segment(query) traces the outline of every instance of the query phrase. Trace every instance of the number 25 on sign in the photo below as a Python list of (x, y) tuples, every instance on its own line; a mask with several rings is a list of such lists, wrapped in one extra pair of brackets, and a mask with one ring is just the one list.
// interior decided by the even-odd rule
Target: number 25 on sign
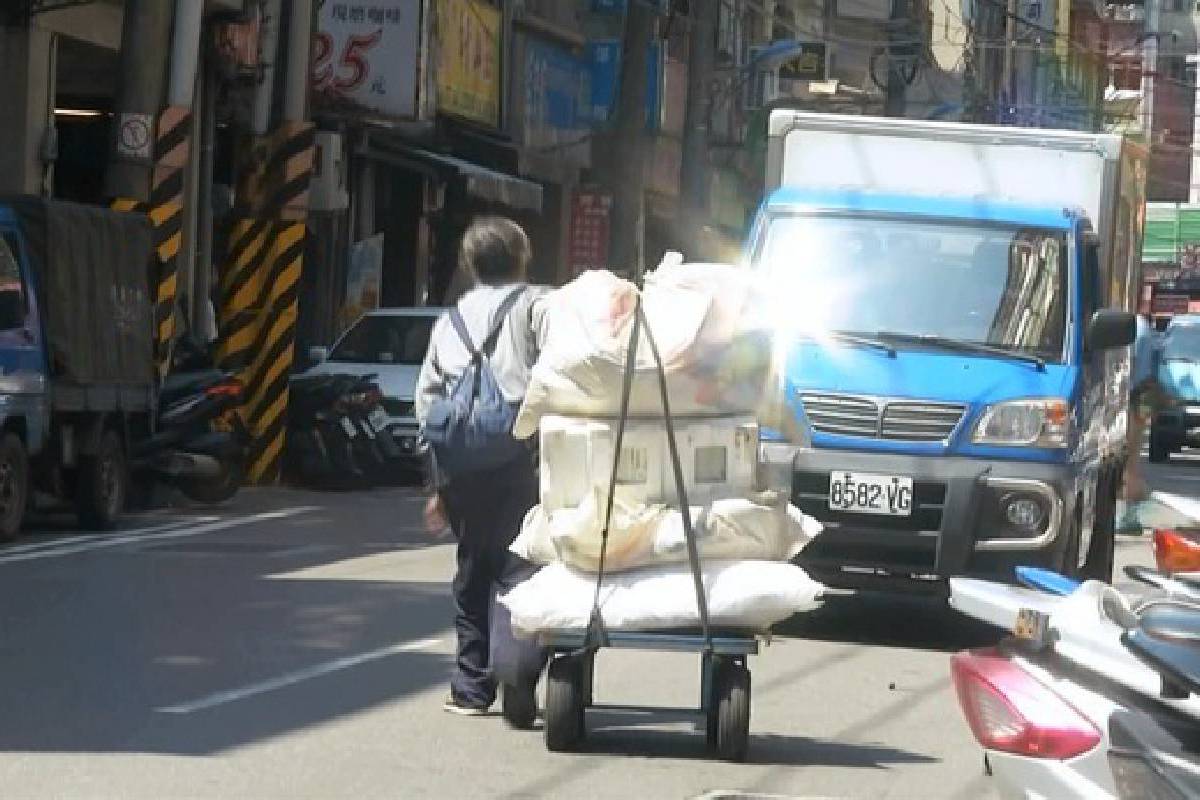
[(313, 86), (316, 91), (349, 94), (363, 86), (370, 79), (370, 63), (368, 54), (382, 39), (383, 31), (379, 29), (369, 34), (353, 34), (348, 36), (335, 63), (334, 57), (335, 41), (329, 33), (321, 32), (315, 38), (313, 68)]

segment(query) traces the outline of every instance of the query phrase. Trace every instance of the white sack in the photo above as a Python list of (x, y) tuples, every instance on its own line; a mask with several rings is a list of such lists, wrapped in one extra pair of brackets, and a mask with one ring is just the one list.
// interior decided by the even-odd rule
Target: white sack
[[(793, 564), (757, 561), (718, 561), (703, 565), (702, 576), (712, 626), (763, 631), (792, 615), (814, 609), (824, 588)], [(601, 606), (604, 623), (611, 630), (646, 630), (697, 627), (700, 623), (692, 574), (686, 564), (645, 569), (608, 576), (601, 589)], [(574, 571), (560, 563), (546, 567), (499, 599), (509, 609), (515, 634), (527, 638), (543, 631), (584, 629), (590, 619), (595, 588), (595, 575)]]
[[(664, 266), (647, 276), (642, 297), (646, 317), (664, 362), (673, 414), (762, 412), (764, 403), (773, 406), (763, 423), (778, 419), (781, 424), (790, 424), (789, 415), (779, 413), (780, 396), (772, 370), (773, 341), (768, 300), (759, 289), (755, 273), (726, 265), (686, 264)], [(619, 413), (625, 360), (638, 294), (636, 286), (605, 271), (590, 271), (539, 300), (534, 320), (540, 354), (513, 432), (520, 439), (534, 435), (542, 415), (609, 416)], [(639, 346), (629, 412), (634, 416), (662, 415), (660, 390), (651, 349), (643, 336)]]
[[(704, 559), (790, 561), (821, 531), (821, 524), (781, 498), (766, 493), (756, 499), (722, 499), (703, 507), (692, 507), (691, 512), (700, 556)], [(580, 506), (546, 512), (540, 505), (528, 512), (521, 531), (510, 550), (533, 563), (548, 564), (559, 561), (577, 569), (593, 572), (599, 567), (606, 493), (593, 491)], [(605, 560), (606, 570), (616, 572), (645, 566), (686, 562), (688, 555), (681, 511), (661, 505), (630, 505), (615, 500)]]

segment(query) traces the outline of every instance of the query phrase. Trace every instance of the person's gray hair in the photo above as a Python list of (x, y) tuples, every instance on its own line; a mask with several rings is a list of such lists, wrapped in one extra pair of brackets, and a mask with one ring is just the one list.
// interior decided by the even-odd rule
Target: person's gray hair
[(464, 234), (460, 251), (460, 266), (482, 283), (495, 284), (524, 279), (532, 255), (532, 249), (527, 235), (520, 225), (510, 219), (497, 216), (485, 216), (474, 219)]

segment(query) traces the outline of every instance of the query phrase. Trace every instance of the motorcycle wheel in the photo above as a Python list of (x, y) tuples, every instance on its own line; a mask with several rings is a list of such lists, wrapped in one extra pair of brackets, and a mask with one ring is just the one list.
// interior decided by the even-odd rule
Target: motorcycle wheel
[(238, 462), (221, 462), (221, 473), (213, 478), (197, 479), (182, 481), (179, 485), (180, 491), (192, 501), (213, 505), (228, 501), (236, 495), (244, 480), (244, 466)]

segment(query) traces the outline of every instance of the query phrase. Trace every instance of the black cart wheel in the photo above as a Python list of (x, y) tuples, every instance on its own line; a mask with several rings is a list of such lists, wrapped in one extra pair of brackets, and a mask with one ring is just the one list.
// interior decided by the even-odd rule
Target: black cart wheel
[(575, 657), (559, 656), (550, 663), (547, 671), (545, 713), (545, 737), (547, 749), (556, 752), (566, 752), (578, 747), (585, 735), (584, 716), (584, 686), (582, 665)]
[(731, 664), (717, 672), (721, 679), (717, 682), (718, 690), (716, 747), (719, 757), (735, 762), (744, 760), (748, 748), (750, 711), (751, 679), (749, 670), (742, 664)]
[(728, 659), (720, 656), (706, 656), (707, 663), (704, 668), (706, 672), (707, 683), (706, 708), (706, 738), (708, 746), (715, 750), (717, 746), (719, 723), (719, 709), (722, 690), (723, 675), (728, 664)]

